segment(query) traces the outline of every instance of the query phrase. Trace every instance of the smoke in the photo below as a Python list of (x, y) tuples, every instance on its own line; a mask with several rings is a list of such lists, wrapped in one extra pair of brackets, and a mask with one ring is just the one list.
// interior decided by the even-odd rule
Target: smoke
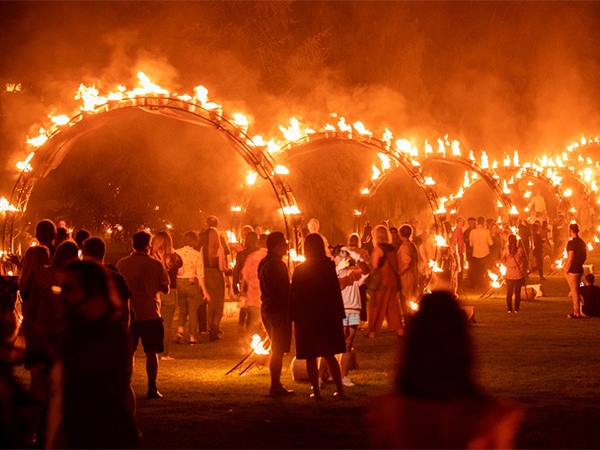
[(313, 128), (338, 122), (330, 113), (345, 117), (348, 124), (359, 120), (379, 138), (387, 126), (397, 138), (434, 141), (444, 135), (462, 141), (462, 150), (486, 150), (492, 159), (518, 148), (524, 157), (536, 155), (542, 150), (559, 150), (582, 135), (594, 136), (600, 125), (597, 102), (600, 80), (598, 61), (600, 31), (598, 3), (518, 2), (37, 2), (0, 2), (0, 36), (4, 52), (0, 66), (0, 87), (9, 82), (23, 83), (21, 94), (1, 93), (0, 152), (7, 166), (1, 177), (5, 185), (14, 164), (28, 155), (25, 137), (35, 135), (49, 113), (76, 114), (73, 96), (81, 83), (98, 87), (101, 92), (114, 89), (119, 82), (132, 89), (137, 83), (136, 72), (143, 71), (155, 83), (175, 93), (190, 93), (200, 83), (209, 89), (209, 99), (223, 105), (226, 112), (243, 112), (250, 119), (250, 135), (281, 136), (277, 126), (295, 117)]

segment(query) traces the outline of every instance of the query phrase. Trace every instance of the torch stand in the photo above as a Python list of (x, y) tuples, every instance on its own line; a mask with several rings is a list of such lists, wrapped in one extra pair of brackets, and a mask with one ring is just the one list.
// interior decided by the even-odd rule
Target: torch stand
[(500, 275), (497, 281), (499, 283), (499, 287), (490, 286), (479, 298), (480, 299), (486, 298), (486, 299), (491, 297), (504, 283), (504, 276)]
[[(242, 375), (252, 368), (254, 366), (262, 366), (266, 365), (270, 357), (270, 354), (255, 354), (255, 348), (252, 348), (247, 355), (244, 356), (241, 361), (236, 364), (233, 368), (229, 370), (226, 374), (227, 375), (237, 370), (239, 371), (239, 375)], [(261, 346), (265, 349), (270, 350), (270, 342), (268, 336), (265, 336), (260, 342)]]

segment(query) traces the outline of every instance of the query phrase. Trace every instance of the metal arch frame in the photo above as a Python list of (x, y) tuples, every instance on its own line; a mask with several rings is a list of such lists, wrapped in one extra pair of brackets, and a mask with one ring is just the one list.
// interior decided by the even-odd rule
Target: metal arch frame
[[(456, 155), (446, 156), (440, 156), (433, 154), (435, 155), (427, 155), (422, 161), (429, 161), (442, 162), (450, 164), (458, 164), (464, 166), (470, 171), (475, 173), (497, 194), (505, 209), (509, 220), (510, 221), (512, 217), (511, 212), (513, 205), (512, 201), (508, 195), (504, 193), (502, 188), (494, 176), (494, 173), (488, 169), (484, 169), (471, 159)], [(464, 187), (465, 191), (473, 186), (473, 182), (469, 187)]]
[[(9, 202), (16, 207), (17, 212), (6, 212), (2, 229), (2, 251), (14, 253), (14, 230), (17, 219), (24, 214), (32, 191), (37, 181), (45, 176), (58, 165), (68, 151), (60, 147), (50, 155), (46, 155), (43, 149), (48, 148), (47, 143), (67, 129), (84, 122), (87, 117), (129, 108), (139, 109), (151, 113), (163, 113), (167, 111), (174, 113), (164, 116), (208, 127), (213, 126), (224, 133), (247, 163), (264, 179), (268, 180), (272, 187), (280, 205), (287, 236), (294, 229), (293, 247), (298, 246), (296, 226), (289, 216), (294, 216), (286, 212), (286, 208), (297, 207), (296, 202), (291, 189), (275, 171), (275, 161), (265, 148), (249, 144), (251, 141), (245, 131), (223, 116), (221, 110), (210, 110), (195, 102), (173, 97), (147, 95), (108, 102), (95, 108), (93, 112), (83, 112), (72, 118), (67, 124), (60, 126), (48, 136), (47, 141), (36, 150), (30, 162), (33, 169), (29, 172), (25, 167), (21, 172), (13, 188)], [(87, 130), (81, 130), (76, 136)], [(192, 117), (190, 121), (184, 117)], [(182, 112), (184, 116), (179, 116)]]
[[(547, 177), (543, 171), (539, 171), (530, 167), (510, 166), (502, 166), (495, 169), (494, 170), (496, 174), (500, 177), (497, 171), (503, 171), (512, 173), (516, 177), (521, 177), (526, 176), (539, 179), (548, 185), (555, 194), (559, 200), (559, 204), (564, 208), (566, 217), (573, 219), (574, 217), (570, 211), (571, 205), (569, 201), (564, 195), (561, 188), (553, 184), (551, 180)], [(508, 182), (510, 179), (500, 178)]]
[[(349, 141), (384, 154), (395, 163), (395, 167), (383, 171), (377, 179), (372, 181), (368, 194), (361, 201), (358, 210), (364, 215), (369, 200), (386, 178), (389, 171), (402, 167), (407, 173), (414, 180), (424, 193), (430, 206), (438, 234), (445, 235), (442, 219), (437, 212), (441, 205), (440, 201), (434, 188), (427, 184), (422, 172), (416, 168), (411, 159), (407, 158), (404, 154), (393, 149), (390, 143), (365, 135), (341, 131), (323, 131), (325, 132), (311, 133), (304, 136), (297, 141), (289, 142), (281, 148), (282, 153), (316, 141)], [(441, 268), (442, 253), (436, 244), (434, 260), (437, 266)], [(434, 272), (430, 273), (424, 289), (427, 290), (434, 281)]]

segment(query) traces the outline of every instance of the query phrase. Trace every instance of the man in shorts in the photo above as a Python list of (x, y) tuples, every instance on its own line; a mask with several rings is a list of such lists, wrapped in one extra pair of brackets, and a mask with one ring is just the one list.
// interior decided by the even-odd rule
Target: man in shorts
[(260, 263), (258, 268), (262, 302), (261, 309), (262, 320), (271, 342), (270, 374), (271, 378), (271, 383), (269, 395), (273, 397), (285, 396), (295, 392), (285, 388), (280, 382), (284, 354), (290, 351), (292, 330), (291, 322), (289, 318), (289, 301), (290, 281), (287, 267), (283, 260), (288, 250), (288, 244), (282, 232), (273, 232), (267, 236), (267, 254)]
[(156, 384), (158, 369), (158, 354), (164, 351), (163, 345), (164, 329), (160, 311), (161, 304), (160, 293), (169, 294), (169, 278), (165, 268), (159, 261), (149, 256), (151, 235), (143, 230), (133, 235), (133, 253), (117, 262), (117, 269), (122, 274), (131, 290), (131, 306), (136, 320), (131, 325), (131, 331), (133, 339), (133, 349), (137, 348), (138, 343), (141, 338), (146, 358), (146, 368), (148, 379), (148, 392), (146, 396), (150, 399), (161, 398), (162, 394), (158, 390)]

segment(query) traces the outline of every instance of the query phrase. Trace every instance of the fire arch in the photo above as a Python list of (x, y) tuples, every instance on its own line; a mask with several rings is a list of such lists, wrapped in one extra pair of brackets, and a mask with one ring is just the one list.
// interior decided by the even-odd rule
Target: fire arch
[[(12, 190), (2, 229), (2, 250), (6, 252), (15, 252), (14, 239), (19, 220), (25, 212), (32, 192), (37, 182), (59, 166), (63, 159), (79, 138), (100, 128), (109, 122), (123, 117), (134, 109), (193, 124), (215, 129), (231, 143), (237, 152), (249, 166), (248, 184), (259, 176), (268, 181), (277, 199), (288, 236), (297, 236), (293, 218), (298, 210), (291, 188), (279, 174), (277, 165), (264, 145), (255, 145), (246, 134), (247, 124), (235, 117), (231, 119), (224, 116), (220, 105), (206, 104), (195, 99), (155, 94), (147, 94), (121, 99), (110, 100), (83, 111), (69, 120), (65, 120), (48, 136), (38, 143), (38, 149), (30, 154), (26, 161), (21, 164), (21, 172)], [(294, 239), (292, 246), (297, 244)]]
[[(434, 282), (433, 276), (442, 265), (443, 252), (442, 248), (444, 239), (443, 216), (439, 213), (443, 206), (438, 197), (433, 185), (429, 183), (418, 168), (418, 163), (399, 151), (390, 142), (374, 138), (370, 135), (347, 131), (333, 130), (325, 130), (317, 132), (312, 132), (289, 142), (279, 149), (283, 154), (282, 161), (289, 165), (293, 163), (294, 155), (302, 154), (327, 145), (343, 144), (359, 149), (369, 150), (377, 155), (376, 161), (368, 164), (372, 167), (372, 173), (368, 182), (363, 182), (362, 189), (357, 189), (356, 203), (347, 213), (353, 217), (354, 231), (360, 231), (362, 221), (368, 216), (370, 204), (383, 184), (397, 171), (403, 172), (410, 179), (409, 184), (414, 184), (422, 194), (426, 210), (430, 212), (437, 236), (435, 255), (429, 262), (429, 281)], [(401, 194), (397, 193), (396, 197), (401, 198)]]
[[(532, 178), (541, 182), (555, 195), (558, 200), (560, 209), (564, 212), (566, 217), (575, 218), (576, 212), (570, 203), (567, 197), (560, 186), (562, 177), (551, 171), (548, 174), (542, 167), (536, 168), (526, 166), (522, 167), (512, 166), (505, 166), (494, 169), (504, 184), (504, 189), (507, 195), (514, 196), (513, 190), (517, 182), (526, 178)], [(524, 194), (524, 199), (527, 200), (531, 195), (531, 191), (527, 190)], [(535, 186), (532, 181), (530, 187)]]
[[(422, 160), (423, 164), (429, 161), (442, 164), (447, 164), (464, 167), (466, 170), (464, 180), (457, 193), (453, 194), (448, 198), (443, 197), (444, 203), (448, 202), (448, 206), (450, 208), (450, 216), (456, 214), (464, 193), (474, 185), (477, 181), (481, 180), (497, 195), (498, 199), (497, 207), (504, 210), (508, 221), (511, 223), (518, 213), (510, 198), (506, 193), (505, 189), (501, 186), (494, 174), (487, 169), (480, 166), (472, 159), (466, 158), (460, 155), (444, 155), (428, 154)], [(474, 176), (468, 177), (467, 172), (471, 172)]]

